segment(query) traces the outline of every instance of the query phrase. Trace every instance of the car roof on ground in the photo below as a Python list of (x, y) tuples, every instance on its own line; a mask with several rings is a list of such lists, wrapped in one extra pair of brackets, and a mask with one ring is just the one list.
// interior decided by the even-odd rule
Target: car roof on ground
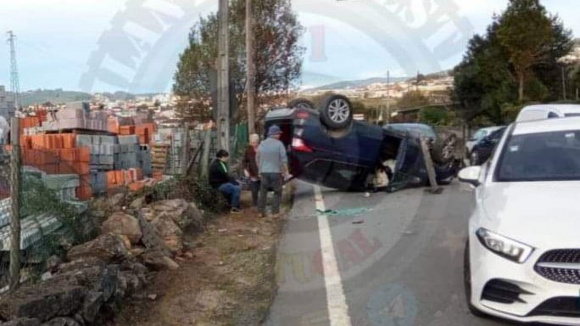
[(514, 128), (513, 135), (519, 135), (539, 133), (561, 131), (576, 130), (580, 130), (580, 117), (572, 117), (570, 118), (556, 118), (541, 120), (520, 122), (516, 123)]

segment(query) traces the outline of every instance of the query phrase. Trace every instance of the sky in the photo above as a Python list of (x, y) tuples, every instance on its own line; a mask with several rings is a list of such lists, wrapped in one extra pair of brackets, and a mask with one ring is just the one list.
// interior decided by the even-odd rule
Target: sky
[[(11, 30), (17, 35), (17, 55), (21, 90), (58, 88), (91, 92), (114, 91), (127, 91), (137, 93), (170, 91), (174, 71), (180, 54), (186, 46), (188, 30), (199, 18), (217, 9), (217, 0), (0, 0), (0, 32)], [(418, 72), (429, 73), (452, 68), (461, 60), (468, 39), (475, 33), (482, 33), (489, 24), (494, 13), (499, 13), (507, 6), (507, 0), (292, 0), (292, 5), (306, 31), (300, 42), (306, 49), (301, 87), (306, 88), (339, 81), (386, 77), (388, 71), (392, 77), (412, 76)], [(566, 27), (580, 38), (580, 22), (577, 18), (577, 5), (567, 0), (542, 0), (549, 12), (560, 15)], [(10, 85), (10, 64), (9, 47), (6, 42), (0, 42), (0, 85)]]

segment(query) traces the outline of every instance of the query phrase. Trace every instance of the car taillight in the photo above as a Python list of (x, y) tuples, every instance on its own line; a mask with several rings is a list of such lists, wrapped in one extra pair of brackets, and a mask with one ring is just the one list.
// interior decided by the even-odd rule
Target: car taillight
[(303, 140), (299, 138), (293, 138), (292, 145), (292, 149), (297, 151), (304, 152), (313, 152), (313, 150), (305, 144)]
[(309, 113), (307, 112), (302, 112), (304, 111), (297, 113), (297, 118), (300, 119), (307, 119), (309, 117)]

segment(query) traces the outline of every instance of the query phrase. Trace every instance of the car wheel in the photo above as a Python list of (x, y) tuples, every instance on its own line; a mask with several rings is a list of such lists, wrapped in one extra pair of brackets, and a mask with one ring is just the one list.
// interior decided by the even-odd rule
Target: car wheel
[(352, 106), (350, 101), (347, 97), (340, 95), (330, 95), (323, 100), (321, 110), (321, 119), (323, 124), (329, 129), (336, 130), (347, 128), (352, 123), (353, 117)]
[(291, 101), (287, 103), (288, 108), (307, 109), (312, 110), (316, 109), (314, 103), (309, 100), (301, 98), (299, 98)]
[(476, 308), (471, 302), (472, 291), (471, 278), (470, 256), (469, 251), (469, 243), (470, 242), (466, 241), (464, 252), (464, 286), (466, 299), (466, 303), (470, 312), (475, 316), (480, 317), (486, 317), (487, 315)]
[(431, 155), (434, 162), (438, 164), (446, 164), (450, 162), (454, 159), (454, 155), (456, 151), (455, 149), (457, 142), (457, 136), (454, 134), (452, 134), (444, 140), (437, 139), (433, 145), (433, 149)]

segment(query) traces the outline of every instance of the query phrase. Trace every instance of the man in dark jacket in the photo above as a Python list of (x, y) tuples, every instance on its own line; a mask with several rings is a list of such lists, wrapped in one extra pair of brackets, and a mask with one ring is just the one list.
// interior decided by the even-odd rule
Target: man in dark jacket
[(227, 162), (229, 158), (229, 153), (224, 150), (219, 150), (216, 155), (216, 159), (211, 163), (209, 171), (209, 183), (211, 187), (219, 191), (230, 199), (231, 211), (233, 213), (240, 213), (241, 211), (240, 200), (241, 188), (238, 182), (234, 178), (230, 176)]

